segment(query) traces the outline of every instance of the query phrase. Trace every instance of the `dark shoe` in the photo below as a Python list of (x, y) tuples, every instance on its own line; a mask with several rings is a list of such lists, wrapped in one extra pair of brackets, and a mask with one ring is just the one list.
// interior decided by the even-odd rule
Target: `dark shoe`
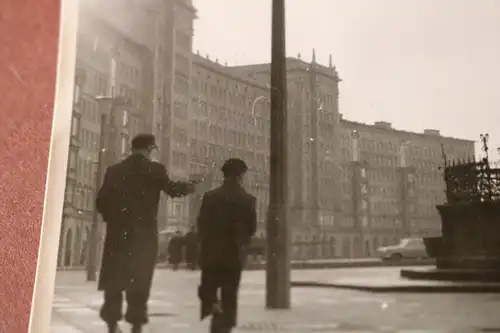
[(219, 301), (218, 301), (212, 305), (212, 314), (215, 315), (222, 314), (223, 312), (222, 307)]
[(212, 316), (210, 326), (210, 333), (225, 333), (227, 332), (226, 328), (224, 315), (221, 313), (214, 313)]
[(210, 333), (230, 333), (231, 329), (231, 328), (228, 327), (226, 318), (221, 306), (220, 302), (218, 302), (214, 304), (213, 303), (212, 314), (210, 329)]
[(133, 325), (131, 331), (131, 333), (142, 333), (142, 325)]

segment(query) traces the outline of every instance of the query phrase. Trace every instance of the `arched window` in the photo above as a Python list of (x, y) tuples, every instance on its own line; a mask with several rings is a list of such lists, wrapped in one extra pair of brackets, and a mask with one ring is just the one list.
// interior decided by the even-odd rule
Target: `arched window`
[(70, 229), (69, 228), (66, 234), (65, 251), (64, 267), (65, 266), (71, 266), (72, 262), (72, 257), (73, 241), (72, 230)]
[(79, 264), (80, 260), (82, 245), (82, 231), (80, 226), (77, 226), (76, 229), (74, 246), (74, 250), (73, 254), (74, 256), (73, 263), (78, 264)]
[(322, 238), (321, 236), (322, 252), (322, 256), (326, 258), (327, 258), (331, 257), (331, 253), (330, 238), (325, 235), (324, 234)]
[(337, 241), (335, 237), (333, 236), (331, 236), (330, 239), (330, 257), (334, 258), (337, 257)]
[(363, 244), (362, 243), (359, 237), (355, 237), (354, 239), (352, 253), (353, 253), (355, 257), (360, 257), (363, 252), (362, 249)]
[(342, 252), (342, 256), (345, 258), (350, 258), (351, 256), (351, 241), (349, 237), (345, 237), (343, 240)]
[(89, 238), (90, 234), (89, 233), (89, 228), (85, 228), (83, 232), (81, 248), (79, 261), (79, 265), (84, 265), (86, 262), (86, 257), (88, 252)]

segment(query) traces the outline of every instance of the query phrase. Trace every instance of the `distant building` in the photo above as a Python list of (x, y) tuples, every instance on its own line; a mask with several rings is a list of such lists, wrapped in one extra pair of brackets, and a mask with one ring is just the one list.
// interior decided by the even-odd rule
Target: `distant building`
[[(62, 266), (83, 265), (94, 204), (95, 186), (95, 168), (98, 155), (97, 145), (100, 135), (99, 105), (95, 97), (101, 95), (130, 97), (134, 106), (115, 117), (115, 137), (110, 149), (115, 161), (126, 155), (131, 136), (142, 131), (154, 132), (160, 151), (159, 160), (166, 165), (172, 179), (185, 179), (196, 173), (210, 174), (213, 188), (222, 182), (220, 166), (228, 157), (241, 157), (249, 164), (246, 188), (258, 199), (258, 237), (264, 238), (269, 186), (270, 64), (229, 66), (192, 51), (193, 26), (196, 10), (190, 1), (170, 0), (159, 3), (151, 1), (125, 3), (118, 1), (93, 3), (89, 0), (83, 3), (80, 12), (77, 54), (77, 83), (79, 96), (74, 105), (71, 150), (68, 165), (67, 189), (59, 258)], [(448, 157), (467, 157), (474, 154), (474, 142), (444, 137), (436, 130), (413, 133), (393, 129), (389, 123), (381, 122), (371, 125), (345, 120), (339, 112), (338, 99), (340, 78), (331, 60), (328, 66), (317, 64), (314, 52), (310, 64), (298, 58), (287, 58), (288, 109), (289, 219), (292, 241), (292, 256), (297, 259), (325, 257), (361, 257), (374, 255), (377, 246), (395, 242), (406, 235), (439, 234), (439, 217), (434, 206), (444, 200), (444, 184), (439, 167), (443, 162), (441, 142)], [(186, 198), (161, 200), (158, 227), (186, 230), (194, 223), (202, 196), (194, 195)]]
[[(222, 181), (221, 167), (223, 162), (230, 157), (239, 157), (244, 159), (249, 166), (248, 179), (248, 188), (258, 197), (258, 217), (260, 227), (264, 223), (267, 206), (267, 202), (269, 175), (269, 134), (267, 129), (269, 125), (269, 99), (268, 90), (265, 85), (245, 79), (231, 72), (229, 68), (195, 54), (193, 58), (192, 93), (190, 114), (191, 124), (189, 145), (191, 153), (190, 168), (190, 173), (213, 173), (213, 187), (218, 186)], [(196, 210), (190, 212), (195, 218)], [(251, 115), (253, 106), (255, 113)]]
[(440, 234), (440, 217), (435, 206), (445, 201), (445, 187), (442, 167), (444, 163), (443, 150), (448, 158), (464, 159), (474, 156), (474, 142), (441, 136), (438, 130), (424, 130), (423, 134), (394, 129), (388, 122), (376, 122), (374, 126), (341, 119), (342, 188), (343, 196), (342, 203), (343, 221), (355, 228), (354, 238), (347, 239), (343, 256), (347, 256), (350, 247), (352, 256), (373, 256), (377, 247), (394, 243), (407, 236), (423, 236)]
[[(308, 63), (298, 58), (287, 58), (288, 116), (288, 159), (289, 215), (294, 257), (298, 258), (321, 255), (329, 257), (334, 255), (335, 243), (338, 233), (337, 226), (340, 212), (339, 200), (341, 192), (340, 175), (340, 155), (338, 150), (340, 134), (338, 104), (338, 84), (340, 80), (336, 70), (330, 62), (329, 66), (322, 66), (316, 62), (313, 49), (312, 63)], [(237, 73), (251, 82), (259, 83), (269, 90), (270, 78), (270, 64), (260, 64), (234, 67), (229, 68), (232, 72)], [(266, 139), (268, 141), (269, 110), (262, 110)], [(263, 200), (264, 217), (268, 202)], [(269, 149), (267, 149), (265, 155), (268, 160)], [(267, 164), (264, 170), (268, 170)]]

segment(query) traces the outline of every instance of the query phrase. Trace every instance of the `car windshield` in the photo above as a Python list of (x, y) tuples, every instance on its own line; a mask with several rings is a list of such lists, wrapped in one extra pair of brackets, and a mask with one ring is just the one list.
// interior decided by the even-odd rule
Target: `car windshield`
[(402, 239), (400, 243), (401, 246), (417, 246), (421, 244), (422, 244), (422, 240), (417, 238), (413, 239)]
[(404, 246), (408, 244), (410, 241), (410, 239), (403, 239), (400, 241), (400, 245)]

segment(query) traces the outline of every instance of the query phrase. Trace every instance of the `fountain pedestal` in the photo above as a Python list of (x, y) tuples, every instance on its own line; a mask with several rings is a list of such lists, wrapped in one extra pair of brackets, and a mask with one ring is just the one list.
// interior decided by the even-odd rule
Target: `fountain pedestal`
[(442, 220), (442, 237), (436, 237), (423, 239), (429, 256), (436, 259), (436, 268), (424, 270), (416, 270), (405, 269), (401, 271), (401, 276), (408, 279), (419, 279), (453, 281), (463, 281), (500, 282), (500, 202), (484, 202), (478, 203), (443, 205), (438, 207)]
[[(458, 281), (491, 281), (500, 282), (500, 169), (491, 169), (487, 157), (479, 162), (455, 163), (446, 167), (444, 173), (446, 187), (447, 203), (437, 206), (441, 219), (442, 236), (423, 239), (429, 256), (436, 259), (436, 267), (428, 270), (401, 270), (401, 276), (408, 279), (420, 279)], [(486, 145), (484, 151), (488, 152)]]

